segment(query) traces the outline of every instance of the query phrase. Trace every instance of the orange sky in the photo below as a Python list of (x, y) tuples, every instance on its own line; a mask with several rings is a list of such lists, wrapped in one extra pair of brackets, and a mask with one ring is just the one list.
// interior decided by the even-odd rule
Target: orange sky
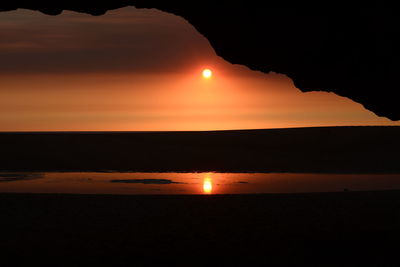
[[(31, 11), (19, 10), (0, 14), (0, 57), (2, 61), (0, 68), (0, 131), (115, 131), (208, 130), (321, 126), (348, 125), (400, 125), (385, 118), (381, 118), (348, 99), (324, 92), (301, 93), (286, 76), (274, 73), (268, 75), (252, 71), (242, 66), (229, 64), (217, 56), (208, 42), (194, 28), (181, 18), (153, 10), (137, 10), (132, 7), (113, 11), (99, 17), (69, 12), (54, 17)], [(214, 76), (208, 80), (202, 79), (201, 72), (206, 66), (214, 71)]]

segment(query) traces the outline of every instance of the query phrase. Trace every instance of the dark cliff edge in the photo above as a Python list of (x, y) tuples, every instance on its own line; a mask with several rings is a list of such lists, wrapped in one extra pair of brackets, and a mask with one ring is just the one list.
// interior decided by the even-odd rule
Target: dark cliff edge
[(149, 172), (191, 172), (195, 171), (246, 172), (286, 172), (309, 173), (400, 173), (398, 154), (400, 150), (400, 127), (394, 126), (381, 127), (370, 126), (368, 127), (332, 127), (226, 131), (202, 132), (89, 132), (29, 133), (0, 133), (0, 171), (126, 171)]
[(399, 88), (397, 77), (399, 70), (399, 30), (397, 26), (399, 22), (398, 9), (382, 4), (352, 6), (349, 2), (345, 3), (335, 2), (336, 6), (327, 7), (323, 4), (295, 4), (284, 1), (270, 1), (261, 3), (256, 1), (215, 3), (205, 2), (152, 1), (128, 0), (98, 1), (86, 1), (78, 4), (68, 1), (57, 1), (49, 5), (43, 1), (35, 1), (31, 3), (17, 1), (3, 1), (0, 5), (0, 10), (7, 11), (22, 8), (37, 10), (50, 15), (60, 14), (65, 9), (97, 15), (102, 15), (108, 10), (132, 5), (138, 8), (154, 8), (183, 17), (208, 39), (218, 54), (231, 63), (245, 65), (252, 69), (267, 73), (271, 71), (285, 74), (294, 80), (295, 85), (302, 91), (329, 91), (349, 98), (364, 105), (368, 109), (380, 116), (384, 116), (394, 120), (400, 120), (400, 112), (396, 95)]

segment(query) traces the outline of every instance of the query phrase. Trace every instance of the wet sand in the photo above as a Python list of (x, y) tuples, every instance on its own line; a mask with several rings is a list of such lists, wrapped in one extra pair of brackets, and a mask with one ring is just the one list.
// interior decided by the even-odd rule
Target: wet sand
[(366, 192), (313, 193), (301, 194), (219, 195), (157, 195), (141, 196), (129, 195), (9, 194), (0, 194), (0, 249), (3, 261), (51, 264), (55, 266), (152, 266), (156, 263), (160, 266), (223, 266), (237, 264), (244, 266), (270, 265), (311, 266), (396, 266), (398, 248), (396, 244), (400, 237), (400, 191), (372, 191)]

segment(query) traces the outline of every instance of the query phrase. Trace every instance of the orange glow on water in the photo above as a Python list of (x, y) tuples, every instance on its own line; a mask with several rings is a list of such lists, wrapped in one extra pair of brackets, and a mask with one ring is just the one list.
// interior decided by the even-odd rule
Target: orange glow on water
[(203, 182), (203, 192), (206, 194), (211, 194), (213, 189), (212, 181), (211, 177), (207, 176), (206, 177)]

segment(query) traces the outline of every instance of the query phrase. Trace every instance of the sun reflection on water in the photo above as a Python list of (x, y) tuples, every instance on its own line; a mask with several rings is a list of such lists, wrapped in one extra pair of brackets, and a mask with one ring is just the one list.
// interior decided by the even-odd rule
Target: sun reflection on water
[(203, 192), (206, 194), (211, 194), (213, 189), (212, 179), (210, 174), (207, 174), (204, 179), (203, 182)]

